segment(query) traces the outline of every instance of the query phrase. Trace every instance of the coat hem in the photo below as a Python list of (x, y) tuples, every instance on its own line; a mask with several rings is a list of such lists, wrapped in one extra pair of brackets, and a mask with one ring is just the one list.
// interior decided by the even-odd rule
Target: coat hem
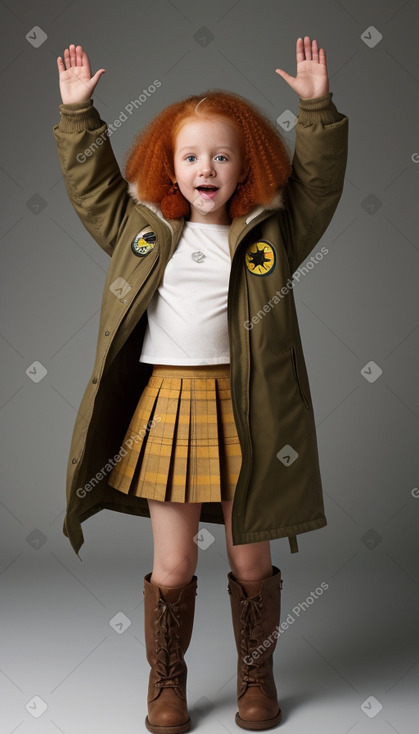
[(79, 554), (80, 549), (84, 543), (84, 537), (82, 529), (82, 523), (102, 510), (107, 509), (117, 512), (151, 518), (148, 512), (145, 508), (144, 514), (138, 512), (138, 507), (119, 504), (109, 503), (103, 502), (98, 504), (81, 514), (67, 512), (63, 524), (63, 534), (68, 538), (73, 549), (81, 561), (82, 560)]
[(327, 518), (324, 516), (320, 518), (284, 528), (273, 528), (268, 530), (249, 532), (238, 532), (238, 542), (232, 545), (236, 545), (273, 540), (288, 537), (291, 553), (299, 552), (296, 536), (303, 533), (323, 528), (327, 525)]
[[(238, 545), (279, 539), (288, 537), (291, 554), (299, 552), (297, 540), (296, 536), (304, 533), (323, 528), (327, 525), (327, 518), (324, 516), (314, 520), (283, 528), (272, 528), (268, 530), (263, 530), (251, 532), (238, 532), (238, 542), (232, 545)], [(149, 514), (140, 514), (137, 507), (133, 507), (119, 505), (119, 506), (109, 503), (101, 503), (88, 511), (81, 515), (72, 515), (66, 514), (63, 525), (63, 533), (69, 540), (73, 549), (80, 560), (79, 550), (84, 543), (84, 538), (81, 526), (82, 523), (103, 509), (107, 509), (132, 515), (151, 518)], [(210, 522), (221, 524), (216, 518), (207, 518), (201, 518), (200, 522)]]

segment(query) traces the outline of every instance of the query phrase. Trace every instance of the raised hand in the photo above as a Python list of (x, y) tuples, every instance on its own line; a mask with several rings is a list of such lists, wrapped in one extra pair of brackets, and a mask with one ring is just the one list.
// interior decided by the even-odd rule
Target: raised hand
[(69, 104), (88, 100), (92, 95), (95, 88), (102, 74), (105, 73), (105, 69), (100, 69), (92, 77), (88, 56), (81, 45), (76, 46), (72, 44), (64, 50), (64, 62), (61, 57), (56, 58), (59, 74), (59, 85), (63, 104)]
[(325, 52), (322, 47), (319, 51), (316, 39), (311, 43), (310, 38), (305, 35), (304, 40), (298, 37), (296, 45), (297, 77), (293, 77), (283, 70), (278, 68), (276, 71), (301, 98), (313, 98), (323, 96), (329, 94), (329, 84)]

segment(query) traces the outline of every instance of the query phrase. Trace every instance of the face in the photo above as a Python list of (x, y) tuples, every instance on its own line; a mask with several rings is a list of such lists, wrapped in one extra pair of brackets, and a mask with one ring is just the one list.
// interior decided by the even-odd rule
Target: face
[[(192, 206), (189, 221), (194, 222), (218, 224), (230, 224), (231, 220), (228, 214), (226, 205), (236, 188), (238, 181), (245, 177), (241, 174), (241, 159), (238, 135), (232, 126), (226, 121), (216, 118), (194, 118), (184, 123), (176, 135), (174, 150), (174, 168), (176, 180), (183, 195)], [(200, 187), (215, 187), (215, 191)]]

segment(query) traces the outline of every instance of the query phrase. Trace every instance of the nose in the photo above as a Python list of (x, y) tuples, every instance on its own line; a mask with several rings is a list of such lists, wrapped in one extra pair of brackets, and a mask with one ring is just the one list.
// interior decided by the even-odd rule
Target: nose
[(211, 159), (209, 157), (207, 160), (203, 159), (201, 160), (200, 169), (200, 173), (199, 175), (203, 177), (213, 176), (215, 174), (215, 170)]

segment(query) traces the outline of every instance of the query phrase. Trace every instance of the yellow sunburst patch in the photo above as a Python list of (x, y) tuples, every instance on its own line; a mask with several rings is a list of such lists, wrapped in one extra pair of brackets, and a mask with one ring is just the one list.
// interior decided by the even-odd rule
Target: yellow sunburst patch
[(132, 242), (131, 245), (132, 252), (136, 255), (140, 257), (144, 257), (151, 252), (155, 245), (157, 239), (155, 234), (151, 227), (147, 226), (138, 233)]
[(255, 243), (248, 248), (245, 253), (245, 263), (248, 270), (253, 274), (259, 276), (264, 276), (270, 274), (275, 267), (276, 261), (276, 256), (275, 251), (272, 245), (266, 241), (261, 240)]

